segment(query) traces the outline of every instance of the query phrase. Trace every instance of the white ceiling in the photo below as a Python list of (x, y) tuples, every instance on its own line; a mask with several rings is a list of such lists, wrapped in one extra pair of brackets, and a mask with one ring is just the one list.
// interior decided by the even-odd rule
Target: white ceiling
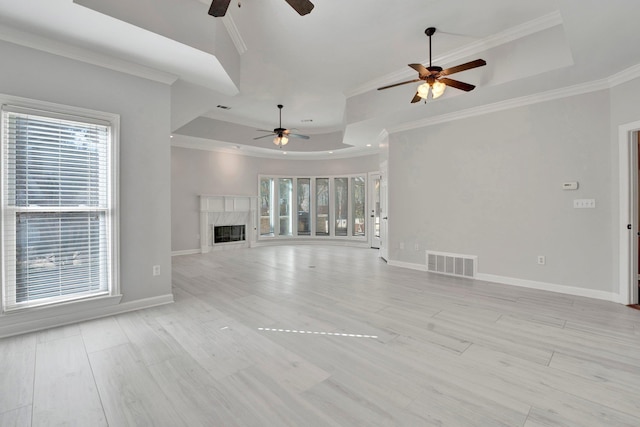
[[(599, 87), (615, 74), (635, 72), (640, 62), (639, 2), (635, 0), (405, 0), (393, 2), (386, 0), (312, 0), (316, 6), (309, 15), (300, 16), (283, 0), (242, 0), (242, 8), (233, 0), (225, 19), (207, 16), (208, 0), (29, 0), (0, 0), (0, 39), (51, 52), (172, 84), (172, 126), (175, 145), (222, 149), (228, 148), (265, 156), (282, 155), (269, 138), (252, 140), (262, 134), (255, 129), (272, 129), (278, 126), (278, 104), (283, 104), (283, 126), (312, 137), (308, 141), (293, 139), (286, 148), (289, 154), (300, 158), (326, 157), (330, 151), (342, 156), (375, 153), (381, 135), (389, 131), (435, 122), (465, 111), (477, 111), (504, 103), (574, 87)], [(447, 67), (478, 58), (486, 59), (487, 66), (457, 74), (453, 78), (478, 85), (474, 92), (464, 93), (450, 87), (439, 100), (410, 104), (418, 83), (378, 92), (377, 87), (417, 77), (407, 64), (417, 62), (428, 64), (428, 40), (423, 31), (431, 25), (438, 29), (432, 40), (434, 65)]]

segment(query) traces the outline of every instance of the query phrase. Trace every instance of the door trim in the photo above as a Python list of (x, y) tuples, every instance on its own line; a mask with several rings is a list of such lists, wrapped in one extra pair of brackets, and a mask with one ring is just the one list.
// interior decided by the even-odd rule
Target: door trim
[[(632, 181), (637, 174), (633, 168), (637, 169), (637, 165), (632, 165), (633, 159), (638, 157), (637, 150), (635, 132), (640, 131), (640, 121), (619, 125), (618, 140), (619, 162), (619, 219), (618, 223), (619, 257), (619, 285), (618, 294), (619, 302), (626, 305), (638, 303), (638, 293), (636, 263), (633, 257), (637, 257), (634, 248), (634, 240), (637, 240), (637, 234), (639, 230), (636, 210), (634, 192), (638, 192), (638, 184)], [(631, 230), (627, 228), (628, 223), (632, 225)]]

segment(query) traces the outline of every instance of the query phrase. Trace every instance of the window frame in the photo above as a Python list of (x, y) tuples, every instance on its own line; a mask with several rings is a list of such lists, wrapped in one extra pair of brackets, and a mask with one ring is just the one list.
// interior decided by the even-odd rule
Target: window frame
[[(2, 240), (0, 247), (0, 263), (2, 270), (0, 292), (0, 312), (4, 314), (39, 308), (63, 305), (82, 301), (103, 299), (120, 295), (119, 252), (119, 152), (120, 115), (117, 114), (0, 94), (0, 161), (3, 170), (0, 176), (0, 210), (0, 233)], [(25, 207), (9, 206), (8, 201), (9, 179), (7, 163), (10, 159), (6, 151), (8, 143), (5, 137), (4, 118), (5, 111), (16, 113), (25, 113), (46, 118), (68, 120), (86, 124), (95, 124), (107, 126), (109, 130), (107, 141), (105, 174), (106, 178), (106, 207), (97, 209), (90, 206), (85, 208), (69, 206), (56, 208), (52, 207)], [(106, 290), (90, 294), (82, 292), (70, 295), (66, 298), (45, 298), (22, 303), (15, 301), (15, 291), (11, 302), (6, 300), (12, 297), (6, 292), (9, 286), (16, 287), (15, 276), (11, 285), (7, 265), (16, 266), (15, 248), (11, 257), (7, 250), (8, 233), (12, 232), (12, 241), (15, 242), (15, 212), (41, 212), (43, 211), (56, 213), (104, 211), (105, 222), (104, 227), (104, 243), (106, 250)], [(14, 226), (7, 224), (13, 218)]]
[[(258, 193), (260, 198), (260, 183), (265, 179), (270, 179), (276, 183), (273, 196), (276, 200), (280, 200), (278, 180), (283, 178), (292, 179), (293, 192), (292, 197), (294, 211), (297, 211), (298, 191), (298, 179), (309, 180), (310, 197), (309, 218), (310, 223), (309, 234), (298, 234), (298, 226), (297, 215), (292, 215), (292, 235), (280, 235), (279, 221), (275, 221), (273, 234), (257, 234), (258, 241), (264, 242), (274, 240), (337, 240), (364, 243), (369, 241), (369, 230), (366, 226), (364, 235), (353, 235), (352, 229), (353, 215), (351, 188), (352, 179), (358, 177), (362, 178), (365, 188), (365, 213), (369, 202), (368, 197), (368, 173), (352, 173), (336, 175), (280, 175), (258, 174)], [(347, 235), (335, 235), (335, 180), (337, 179), (347, 179), (347, 194), (348, 198), (347, 207)], [(328, 201), (329, 229), (327, 234), (317, 234), (317, 182), (319, 178), (328, 180)], [(270, 209), (273, 217), (275, 207), (271, 205)], [(258, 211), (258, 222), (262, 216)]]

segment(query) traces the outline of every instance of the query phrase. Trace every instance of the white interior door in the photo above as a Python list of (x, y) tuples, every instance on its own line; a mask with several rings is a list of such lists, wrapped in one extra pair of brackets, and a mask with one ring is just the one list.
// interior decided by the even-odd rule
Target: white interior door
[(620, 205), (619, 232), (619, 302), (626, 304), (638, 304), (639, 299), (638, 276), (638, 239), (640, 232), (638, 201), (638, 133), (640, 129), (640, 121), (619, 126), (619, 172), (620, 176), (619, 201)]
[(381, 221), (380, 192), (381, 177), (380, 173), (369, 173), (369, 221), (368, 230), (371, 230), (371, 247), (379, 250), (381, 241), (380, 234)]
[(630, 203), (632, 207), (632, 213), (631, 217), (635, 220), (632, 228), (636, 235), (632, 236), (632, 244), (631, 259), (632, 269), (630, 289), (630, 304), (640, 304), (639, 292), (640, 286), (640, 193), (640, 131), (635, 131), (632, 135), (630, 144), (631, 148), (631, 160), (632, 164), (631, 185), (631, 198)]

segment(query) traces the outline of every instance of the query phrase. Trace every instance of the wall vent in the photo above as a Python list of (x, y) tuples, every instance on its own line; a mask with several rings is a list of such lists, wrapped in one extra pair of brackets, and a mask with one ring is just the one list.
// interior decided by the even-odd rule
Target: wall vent
[(477, 271), (477, 256), (447, 253), (444, 252), (426, 251), (427, 271), (437, 273), (464, 277), (475, 278)]

